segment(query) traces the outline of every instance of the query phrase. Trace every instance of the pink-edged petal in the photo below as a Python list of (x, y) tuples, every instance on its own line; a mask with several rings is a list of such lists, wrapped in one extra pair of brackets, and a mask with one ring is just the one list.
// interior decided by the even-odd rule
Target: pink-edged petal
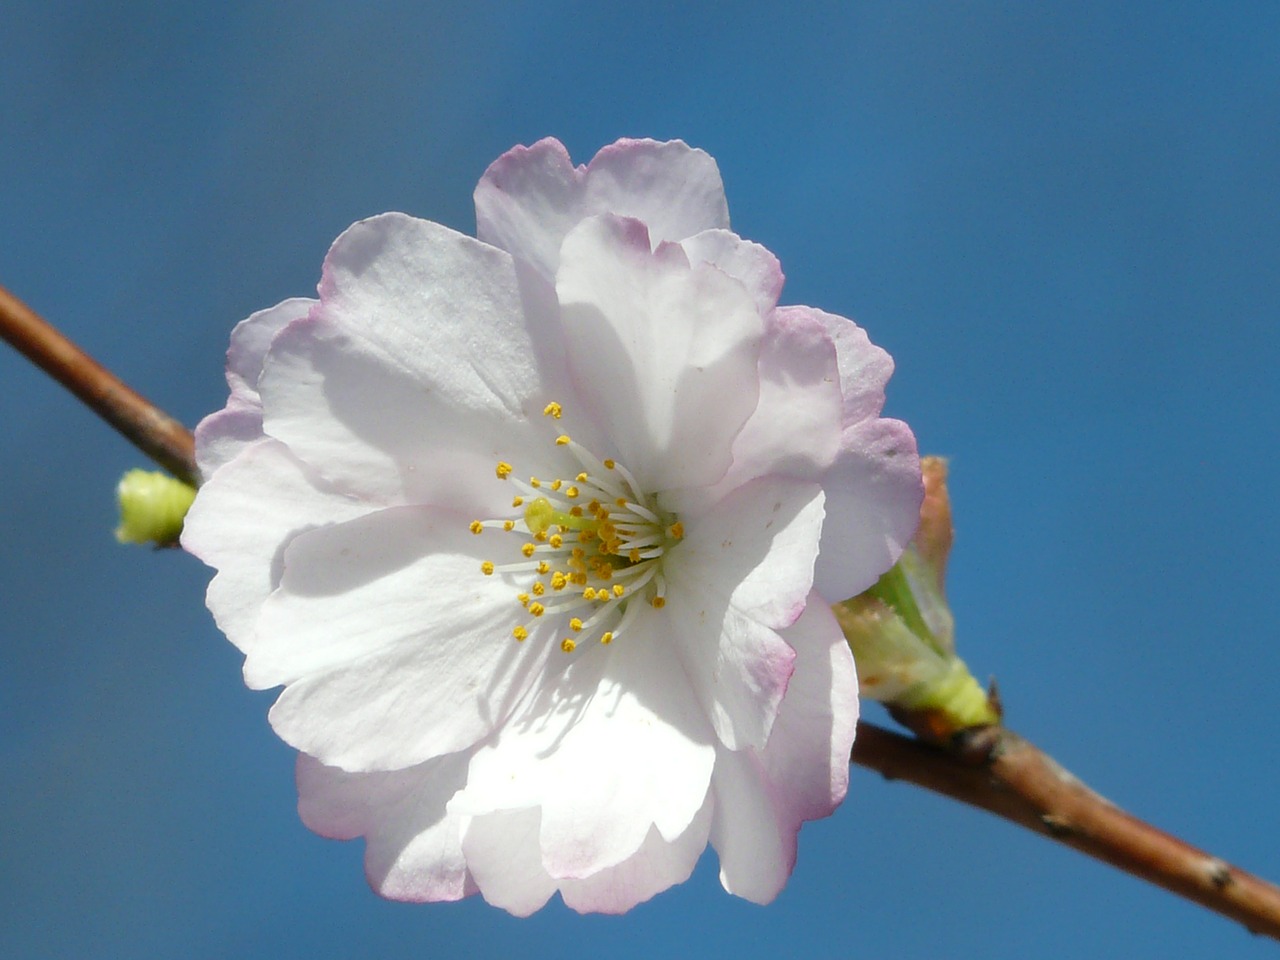
[(827, 494), (826, 514), (813, 585), (829, 602), (837, 602), (865, 591), (896, 562), (918, 527), (923, 485), (915, 437), (905, 423), (889, 419), (873, 419), (862, 422), (846, 430), (839, 455), (822, 482)]
[(871, 343), (864, 330), (851, 320), (810, 307), (791, 306), (779, 308), (779, 313), (791, 319), (816, 321), (824, 327), (836, 347), (843, 398), (844, 423), (847, 427), (862, 420), (878, 416), (885, 402), (885, 387), (894, 370), (893, 360), (887, 352)]
[(681, 240), (709, 228), (728, 228), (728, 212), (718, 168), (710, 156), (679, 141), (622, 140), (600, 151), (587, 167), (574, 167), (564, 146), (550, 137), (527, 147), (514, 147), (491, 165), (476, 188), (477, 237), (527, 262), (548, 281), (556, 275), (563, 240), (582, 219), (607, 212), (647, 222), (653, 242)]
[(266, 430), (339, 485), (381, 503), (434, 502), (479, 509), (510, 501), (510, 494), (493, 473), (498, 460), (532, 459), (554, 434), (527, 428), (549, 399), (572, 400), (546, 396), (546, 382), (564, 385), (558, 330), (543, 298), (526, 299), (509, 255), (439, 225), (392, 213), (351, 226), (335, 243), (326, 262), (319, 304), (306, 319), (293, 324), (274, 339), (260, 383)]
[(194, 431), (197, 469), (203, 481), (210, 479), (215, 471), (232, 460), (263, 437), (261, 408), (256, 400), (249, 401), (238, 398), (233, 394), (224, 408), (203, 418)]
[(307, 315), (318, 301), (308, 298), (292, 298), (265, 310), (256, 312), (233, 329), (227, 354), (226, 379), (234, 397), (258, 401), (258, 384), (266, 354), (276, 335), (290, 323)]
[(672, 886), (688, 879), (708, 842), (713, 806), (709, 793), (703, 806), (687, 829), (676, 840), (668, 841), (653, 827), (635, 854), (616, 866), (604, 869), (587, 878), (562, 880), (559, 885), (562, 897), (567, 906), (580, 913), (621, 914)]
[(462, 843), (469, 868), (484, 899), (518, 917), (526, 917), (540, 909), (556, 891), (557, 885), (542, 865), (539, 837), (541, 815), (537, 808), (489, 813), (469, 820)]
[(732, 749), (764, 745), (790, 678), (795, 654), (775, 630), (795, 622), (810, 591), (817, 541), (822, 526), (823, 496), (819, 485), (769, 477), (743, 486), (719, 503), (710, 514), (687, 520), (685, 540), (669, 554), (664, 568), (667, 584), (666, 606), (653, 614), (676, 645), (696, 696), (722, 743)]
[(664, 569), (668, 582), (681, 593), (687, 583), (690, 596), (704, 595), (726, 600), (743, 613), (774, 629), (790, 625), (801, 613), (812, 584), (816, 542), (824, 526), (824, 495), (820, 484), (781, 477), (762, 477), (738, 488), (703, 514), (681, 514), (685, 537), (666, 557)]
[(727, 891), (758, 903), (768, 903), (777, 896), (795, 866), (797, 834), (802, 821), (830, 815), (847, 791), (849, 756), (857, 720), (857, 688), (850, 651), (829, 609), (815, 593), (802, 618), (784, 633), (797, 652), (795, 672), (764, 752), (718, 750), (713, 786), (717, 812), (710, 838), (721, 860), (721, 881)]
[(773, 786), (780, 821), (797, 829), (802, 821), (828, 817), (845, 798), (849, 781), (849, 759), (859, 714), (858, 684), (851, 650), (832, 612), (815, 591), (802, 617), (782, 634), (796, 652), (795, 670), (763, 755), (763, 768)]
[(557, 283), (570, 367), (582, 394), (615, 443), (618, 455), (647, 491), (706, 486), (720, 479), (732, 463), (732, 441), (758, 402), (759, 390), (757, 365), (763, 322), (742, 285), (707, 264), (691, 267), (681, 247), (669, 243), (652, 252), (642, 223), (605, 216), (585, 220), (565, 241)]
[(264, 602), (280, 582), (284, 550), (297, 534), (325, 525), (347, 521), (366, 514), (372, 507), (328, 488), (280, 442), (261, 438), (207, 479), (185, 519), (181, 542), (185, 549), (219, 571), (208, 587), (207, 603), (218, 625), (232, 643), (249, 655), (258, 649), (255, 624)]
[(729, 214), (719, 167), (710, 155), (679, 140), (660, 142), (649, 139), (622, 139), (598, 151), (587, 167), (586, 185), (589, 209), (593, 212), (608, 212), (645, 221), (654, 242), (681, 240), (704, 230), (729, 227)]
[(246, 664), (246, 681), (253, 686), (288, 685), (269, 714), (273, 727), (286, 742), (332, 766), (367, 771), (402, 768), (469, 747), (502, 723), (532, 680), (542, 672), (552, 642), (539, 626), (524, 645), (513, 640), (511, 630), (524, 617), (511, 584), (481, 573), (482, 558), (501, 563), (520, 556), (502, 536), (473, 537), (464, 516), (428, 508), (390, 508), (352, 522), (296, 537), (285, 552), (281, 584), (264, 606), (258, 624), (258, 641)]
[(296, 297), (254, 314), (233, 328), (227, 355), (226, 379), (231, 391), (226, 408), (204, 418), (195, 430), (197, 467), (202, 479), (208, 479), (216, 469), (233, 459), (249, 445), (263, 436), (261, 408), (258, 385), (265, 355), (274, 337), (288, 324), (305, 316), (317, 301)]
[(740, 282), (755, 301), (762, 316), (768, 317), (776, 305), (784, 284), (784, 277), (778, 259), (762, 245), (747, 241), (724, 229), (706, 230), (680, 242), (692, 263), (709, 263)]
[(610, 646), (579, 649), (556, 683), (544, 683), (499, 734), (494, 744), (480, 748), (472, 761), (466, 789), (451, 803), (451, 811), (478, 817), (501, 810), (541, 807), (540, 841), (543, 867), (555, 879), (587, 877), (632, 857), (653, 827), (668, 841), (683, 835), (704, 803), (714, 757), (711, 730), (678, 666), (678, 661), (657, 618), (641, 616), (624, 636)]
[(759, 361), (760, 395), (758, 406), (733, 443), (733, 464), (724, 478), (707, 492), (713, 498), (755, 477), (776, 474), (815, 480), (831, 465), (840, 447), (842, 426), (842, 401), (836, 350), (824, 327), (805, 315), (779, 310), (769, 315)]
[(300, 816), (306, 826), (320, 835), (336, 839), (366, 838), (365, 870), (370, 886), (380, 895), (391, 899), (417, 902), (454, 901), (477, 892), (461, 847), (462, 820), (446, 814), (446, 803), (464, 783), (468, 757), (464, 754), (452, 754), (405, 770), (371, 773), (352, 773), (325, 765), (305, 754), (299, 754), (296, 769)]

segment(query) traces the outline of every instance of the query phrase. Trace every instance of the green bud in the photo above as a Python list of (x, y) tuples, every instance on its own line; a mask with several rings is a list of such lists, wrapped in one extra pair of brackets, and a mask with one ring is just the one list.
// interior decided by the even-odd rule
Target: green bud
[(116, 489), (121, 519), (114, 535), (119, 542), (140, 544), (153, 543), (158, 546), (173, 546), (177, 544), (185, 516), (195, 497), (197, 491), (193, 487), (162, 472), (133, 469), (124, 474)]

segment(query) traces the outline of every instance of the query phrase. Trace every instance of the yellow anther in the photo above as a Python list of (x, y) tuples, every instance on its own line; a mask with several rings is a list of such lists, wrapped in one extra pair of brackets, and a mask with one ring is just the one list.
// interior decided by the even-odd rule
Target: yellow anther
[(580, 632), (583, 627), (583, 621), (579, 618), (571, 618), (569, 623), (570, 629), (576, 632)]
[(568, 579), (564, 573), (558, 571), (552, 574), (551, 586), (554, 591), (562, 590), (568, 584)]
[(554, 401), (547, 404), (542, 413), (546, 416), (550, 416), (556, 419), (560, 419), (562, 415), (562, 407), (560, 403)]
[(535, 617), (539, 617), (543, 615), (545, 611), (545, 607), (540, 603), (534, 602), (529, 605), (528, 609), (530, 614)]
[(577, 560), (581, 560), (585, 558), (585, 551), (580, 547), (575, 547), (571, 549), (571, 557)]
[(576, 642), (571, 638), (564, 638), (560, 645), (563, 652), (570, 653), (576, 648)]
[(576, 505), (570, 508), (569, 514), (573, 517), (578, 518), (583, 516), (583, 509), (580, 505)]
[(484, 575), (488, 576), (494, 574), (495, 567), (493, 563), (489, 561), (484, 561), (481, 565), (481, 569)]
[(521, 553), (527, 558), (532, 558), (536, 548), (534, 543), (527, 542), (521, 547)]
[(632, 563), (638, 563), (641, 558), (640, 552), (638, 548), (632, 548), (628, 554), (628, 560)]
[(572, 583), (578, 586), (585, 586), (587, 582), (587, 574), (584, 572), (578, 572), (570, 575), (569, 580)]
[(583, 599), (590, 601), (596, 599), (596, 594), (594, 588), (588, 586), (583, 593)]
[(521, 593), (516, 596), (522, 606), (527, 606), (531, 596), (527, 593)]
[(627, 500), (624, 498), (617, 498), (615, 501), (616, 506), (620, 508), (626, 508), (627, 504)]
[(612, 642), (613, 636), (613, 632), (607, 631), (601, 635), (600, 640), (601, 644), (607, 645)]
[(504, 531), (510, 532), (514, 529), (515, 523), (513, 520), (507, 520), (503, 522), (503, 527)]
[(682, 523), (677, 521), (668, 528), (669, 535), (676, 539), (682, 539), (684, 535), (684, 529)]
[(524, 641), (528, 636), (528, 630), (523, 626), (516, 626), (512, 632), (512, 636), (518, 641)]
[(524, 503), (524, 498), (520, 496), (513, 497), (512, 506), (515, 507), (521, 507)]
[(565, 496), (570, 499), (577, 498), (580, 494), (579, 488), (571, 485), (565, 489)]
[(559, 435), (555, 441), (556, 445), (562, 446), (567, 445), (571, 442), (571, 438), (567, 435)]
[(563, 537), (559, 534), (552, 534), (550, 537), (548, 542), (552, 548), (559, 549), (563, 544)]
[(511, 464), (501, 460), (496, 467), (496, 476), (500, 479), (505, 479), (513, 472), (513, 467)]
[(469, 525), (469, 529), (472, 534), (478, 535), (482, 533), (483, 525), (480, 521), (474, 520)]
[(584, 483), (588, 481), (589, 477), (586, 472), (580, 472), (576, 477), (576, 482), (580, 483)]
[(533, 594), (537, 596), (542, 596), (545, 592), (545, 585), (540, 581), (535, 581), (531, 589)]
[(548, 533), (544, 530), (535, 534), (534, 537), (535, 540), (540, 543), (546, 543), (548, 539)]
[(617, 464), (612, 459), (606, 459), (602, 462), (606, 469), (613, 470)]
[(625, 593), (625, 587), (621, 584), (613, 584), (612, 591), (615, 597), (621, 598)]
[(544, 575), (548, 573), (550, 569), (549, 563), (546, 561), (540, 561), (537, 567), (537, 571), (540, 575)]
[(656, 596), (650, 601), (652, 606), (656, 609), (662, 609), (665, 605), (665, 597)]
[(534, 488), (541, 488), (541, 481), (535, 477), (530, 477), (530, 486)]
[(587, 505), (587, 510), (594, 515), (597, 513), (601, 506), (598, 500), (592, 499)]

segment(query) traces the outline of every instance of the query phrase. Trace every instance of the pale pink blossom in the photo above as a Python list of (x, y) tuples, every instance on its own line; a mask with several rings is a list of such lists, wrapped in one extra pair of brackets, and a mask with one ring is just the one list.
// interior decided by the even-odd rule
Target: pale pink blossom
[(775, 898), (793, 868), (800, 822), (828, 815), (844, 798), (858, 703), (853, 661), (828, 604), (860, 592), (893, 564), (915, 529), (922, 491), (914, 438), (903, 423), (879, 418), (892, 361), (850, 321), (807, 307), (777, 307), (784, 278), (770, 252), (731, 233), (719, 172), (712, 158), (679, 142), (620, 141), (577, 168), (557, 141), (545, 140), (495, 161), (476, 189), (478, 240), (398, 213), (353, 224), (329, 250), (316, 300), (289, 300), (237, 326), (228, 357), (229, 402), (196, 432), (204, 484), (187, 519), (183, 545), (217, 570), (207, 600), (219, 626), (242, 651), (251, 688), (284, 687), (269, 715), (275, 731), (297, 750), (301, 818), (323, 836), (366, 839), (368, 880), (381, 895), (404, 900), (453, 900), (474, 892), (517, 915), (536, 911), (556, 891), (576, 911), (620, 912), (687, 878), (709, 841), (718, 852), (725, 889), (759, 903)]

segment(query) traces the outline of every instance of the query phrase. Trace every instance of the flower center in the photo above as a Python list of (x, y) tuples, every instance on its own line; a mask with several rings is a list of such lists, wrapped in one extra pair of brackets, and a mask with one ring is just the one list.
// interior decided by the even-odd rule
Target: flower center
[[(665, 605), (666, 581), (662, 572), (662, 557), (685, 535), (681, 522), (659, 510), (655, 501), (640, 488), (626, 467), (610, 459), (600, 459), (565, 434), (553, 441), (573, 455), (582, 469), (571, 479), (541, 480), (533, 476), (526, 483), (513, 476), (513, 465), (499, 461), (495, 474), (518, 488), (511, 507), (524, 509), (520, 519), (472, 520), (470, 530), (477, 535), (487, 528), (498, 528), (523, 538), (523, 561), (505, 564), (481, 563), (483, 574), (509, 576), (517, 588), (516, 598), (525, 612), (511, 632), (516, 641), (525, 641), (538, 618), (553, 616), (567, 617), (567, 629), (560, 645), (566, 654), (592, 639), (607, 645), (625, 633), (645, 604), (658, 609)], [(562, 416), (561, 404), (549, 403), (543, 414), (557, 420)]]

